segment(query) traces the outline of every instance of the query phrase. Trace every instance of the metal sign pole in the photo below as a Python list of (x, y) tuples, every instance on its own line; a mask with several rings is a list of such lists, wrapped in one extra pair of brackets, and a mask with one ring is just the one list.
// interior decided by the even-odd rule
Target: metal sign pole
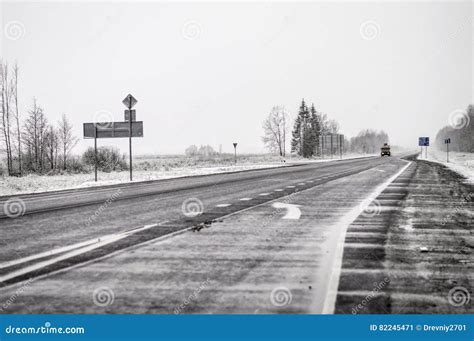
[(340, 158), (342, 161), (343, 145), (343, 135), (339, 135), (340, 153)]
[(132, 174), (132, 111), (131, 113), (132, 107), (132, 98), (130, 95), (129, 100), (129, 112), (130, 110), (129, 119), (129, 154), (130, 174), (130, 180), (131, 182), (133, 177)]
[(236, 151), (237, 143), (233, 143), (234, 149), (234, 155), (235, 165), (237, 162)]
[(447, 163), (449, 163), (449, 146), (450, 140), (448, 140), (446, 144), (447, 152)]
[(97, 126), (95, 123), (95, 129), (94, 146), (94, 159), (95, 177), (95, 182), (97, 182), (97, 163), (98, 162), (97, 157)]
[(324, 159), (324, 144), (325, 136), (323, 135), (321, 135), (321, 158)]
[(333, 159), (333, 136), (331, 133), (330, 137), (330, 141), (331, 155), (331, 159)]

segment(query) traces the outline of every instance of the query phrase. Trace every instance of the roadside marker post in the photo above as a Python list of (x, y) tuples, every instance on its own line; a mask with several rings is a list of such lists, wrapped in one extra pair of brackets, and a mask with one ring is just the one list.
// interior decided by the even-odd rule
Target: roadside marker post
[(344, 137), (341, 133), (341, 135), (339, 135), (340, 141), (339, 140), (340, 154), (340, 158), (342, 161), (343, 156), (342, 158), (343, 152)]
[(234, 155), (235, 165), (237, 163), (236, 152), (237, 143), (234, 142), (233, 144), (234, 148)]
[(133, 175), (132, 174), (133, 170), (132, 163), (132, 122), (133, 114), (132, 109), (138, 101), (130, 94), (121, 102), (128, 108), (129, 114), (129, 161), (130, 177), (130, 181), (134, 180), (133, 179)]
[(449, 163), (449, 144), (451, 143), (451, 139), (450, 138), (446, 138), (445, 140), (446, 148), (446, 153), (447, 153), (446, 155), (447, 163)]
[(97, 162), (98, 164), (97, 153), (97, 125), (94, 125), (94, 162), (95, 178), (95, 182), (97, 182), (97, 171), (98, 167)]

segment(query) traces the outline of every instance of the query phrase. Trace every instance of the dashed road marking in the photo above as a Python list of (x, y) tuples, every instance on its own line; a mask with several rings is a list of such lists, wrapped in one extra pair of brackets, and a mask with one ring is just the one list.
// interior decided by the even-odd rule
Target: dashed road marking
[(285, 191), (283, 189), (275, 189), (274, 191), (278, 192)]
[(249, 201), (253, 199), (251, 198), (242, 198), (238, 200), (242, 201)]
[(291, 186), (286, 186), (286, 188), (295, 188), (295, 186), (293, 186), (289, 185)]
[(262, 193), (257, 195), (261, 196), (267, 196), (271, 194), (269, 193)]
[(219, 204), (214, 207), (227, 207), (232, 205), (230, 204)]

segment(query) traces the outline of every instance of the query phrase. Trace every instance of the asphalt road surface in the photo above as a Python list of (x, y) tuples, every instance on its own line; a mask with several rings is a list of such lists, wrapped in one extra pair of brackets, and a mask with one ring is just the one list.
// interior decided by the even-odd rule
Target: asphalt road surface
[[(0, 219), (2, 238), (0, 242), (0, 310), (5, 313), (312, 313), (421, 312), (425, 309), (453, 313), (472, 311), (470, 303), (452, 301), (451, 289), (471, 291), (472, 285), (472, 208), (471, 187), (441, 166), (395, 157), (372, 157), (259, 170), (20, 196), (0, 199), (4, 211)], [(451, 198), (448, 208), (442, 198)]]

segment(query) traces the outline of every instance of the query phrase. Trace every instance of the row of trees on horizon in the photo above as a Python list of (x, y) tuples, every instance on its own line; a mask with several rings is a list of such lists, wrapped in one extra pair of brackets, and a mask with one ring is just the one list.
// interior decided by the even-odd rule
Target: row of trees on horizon
[[(20, 113), (18, 88), (19, 80), (19, 64), (10, 65), (0, 60), (0, 108), (1, 112), (0, 131), (0, 150), (5, 166), (0, 163), (0, 174), (19, 176), (30, 173), (47, 174), (63, 171), (70, 172), (89, 172), (95, 163), (94, 151), (90, 148), (80, 156), (71, 154), (79, 140), (73, 133), (73, 127), (65, 113), (58, 122), (49, 122), (43, 108), (33, 98), (31, 107), (22, 118)], [(288, 112), (283, 106), (274, 106), (264, 121), (262, 140), (269, 152), (277, 154), (283, 157), (287, 157), (287, 146), (290, 145), (291, 154), (306, 158), (320, 157), (320, 136), (340, 133), (340, 124), (315, 108), (314, 102), (309, 105), (303, 98), (293, 122)], [(445, 149), (444, 138), (451, 138), (450, 151), (474, 152), (474, 125), (469, 123), (474, 121), (474, 105), (471, 104), (461, 116), (461, 121), (442, 128), (435, 137), (435, 145), (440, 149)], [(389, 136), (383, 131), (364, 129), (357, 136), (344, 140), (343, 150), (347, 152), (360, 153), (378, 153), (381, 146), (389, 141)], [(117, 148), (109, 147), (100, 147), (98, 157), (99, 169), (109, 171), (126, 169), (127, 165), (124, 154), (121, 155)], [(186, 157), (207, 157), (221, 154), (208, 145), (191, 145), (185, 151)]]
[[(322, 113), (316, 110), (314, 103), (308, 106), (303, 98), (301, 102), (296, 118), (293, 123), (293, 128), (291, 134), (291, 153), (306, 158), (317, 157), (321, 156), (320, 136), (335, 134), (340, 134), (340, 124), (335, 120), (329, 118), (327, 114)], [(290, 121), (288, 112), (281, 106), (274, 106), (263, 123), (263, 128), (264, 134), (262, 138), (264, 144), (270, 152), (277, 153), (282, 157), (286, 156), (287, 137), (290, 130)], [(383, 144), (389, 142), (389, 136), (383, 131), (379, 131), (367, 129), (362, 131), (356, 136), (344, 141), (343, 149), (345, 152), (364, 153), (378, 153), (379, 149)]]

